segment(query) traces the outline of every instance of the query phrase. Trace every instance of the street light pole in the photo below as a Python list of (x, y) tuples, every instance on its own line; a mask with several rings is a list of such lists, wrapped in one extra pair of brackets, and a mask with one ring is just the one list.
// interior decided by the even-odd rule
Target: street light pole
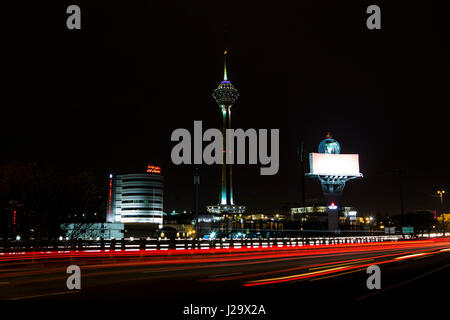
[(399, 172), (399, 179), (400, 193), (401, 219), (401, 227), (400, 225), (402, 237), (404, 238), (404, 234), (403, 230), (404, 224), (404, 196), (403, 177), (403, 173), (402, 169), (399, 169), (398, 174)]
[(305, 195), (305, 178), (304, 153), (304, 145), (303, 140), (301, 140), (297, 151), (301, 166), (301, 188), (302, 186), (301, 203), (302, 207), (304, 207), (306, 206)]
[(199, 230), (198, 225), (198, 194), (200, 181), (200, 177), (198, 173), (198, 168), (195, 168), (194, 177), (194, 195), (195, 201), (194, 199), (195, 205), (195, 239), (198, 239), (198, 234)]
[(441, 214), (443, 229), (443, 236), (445, 236), (445, 218), (443, 206), (443, 196), (445, 195), (446, 191), (444, 190), (439, 190), (438, 189), (437, 194), (440, 199), (441, 205)]
[(437, 192), (439, 199), (440, 197), (441, 207), (443, 207), (443, 195), (447, 192), (444, 190), (438, 190)]

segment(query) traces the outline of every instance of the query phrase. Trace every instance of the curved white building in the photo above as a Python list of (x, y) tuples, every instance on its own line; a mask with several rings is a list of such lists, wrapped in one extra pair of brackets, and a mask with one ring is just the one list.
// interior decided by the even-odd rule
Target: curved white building
[(136, 223), (149, 223), (156, 224), (161, 228), (163, 223), (163, 176), (158, 174), (145, 173), (141, 174), (110, 175), (109, 192), (109, 198), (107, 212), (107, 222)]

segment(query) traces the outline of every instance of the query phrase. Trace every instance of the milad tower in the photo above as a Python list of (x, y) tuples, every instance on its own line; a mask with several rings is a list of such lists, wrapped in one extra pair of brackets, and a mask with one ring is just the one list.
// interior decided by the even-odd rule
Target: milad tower
[(225, 48), (224, 53), (224, 74), (223, 79), (217, 89), (214, 90), (212, 95), (219, 106), (222, 116), (223, 155), (223, 159), (221, 171), (221, 191), (218, 205), (208, 206), (206, 210), (210, 213), (221, 214), (237, 214), (245, 212), (245, 206), (238, 206), (234, 204), (232, 182), (232, 165), (226, 163), (227, 153), (231, 151), (226, 149), (226, 129), (231, 129), (231, 108), (239, 96), (238, 90), (236, 89), (228, 79), (227, 70), (227, 58), (228, 52)]

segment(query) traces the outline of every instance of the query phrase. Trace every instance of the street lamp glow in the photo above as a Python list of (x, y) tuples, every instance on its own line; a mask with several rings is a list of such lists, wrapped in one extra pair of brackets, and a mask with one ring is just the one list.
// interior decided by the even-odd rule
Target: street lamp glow
[(441, 205), (441, 210), (442, 226), (443, 236), (445, 236), (445, 227), (446, 229), (445, 222), (444, 208), (443, 203), (443, 196), (445, 195), (446, 191), (444, 190), (439, 190), (438, 189), (437, 194), (440, 199)]
[(443, 204), (443, 196), (445, 195), (446, 191), (444, 190), (438, 190), (437, 192), (438, 198), (439, 196), (441, 203), (441, 207)]

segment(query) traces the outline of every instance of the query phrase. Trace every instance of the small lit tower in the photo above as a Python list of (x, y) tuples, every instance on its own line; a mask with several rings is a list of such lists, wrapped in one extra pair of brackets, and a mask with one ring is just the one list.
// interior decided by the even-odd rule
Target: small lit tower
[(327, 133), (326, 138), (319, 143), (318, 153), (310, 153), (310, 173), (306, 173), (305, 175), (318, 180), (321, 185), (325, 199), (328, 203), (328, 230), (335, 231), (339, 229), (338, 224), (339, 204), (339, 200), (342, 195), (345, 186), (348, 181), (355, 179), (362, 178), (363, 174), (359, 172), (359, 154), (341, 154), (341, 148), (339, 142), (332, 138), (331, 134)]
[(341, 196), (346, 183), (351, 180), (363, 177), (363, 176), (359, 171), (359, 154), (341, 154), (341, 148), (339, 142), (332, 138), (331, 134), (327, 133), (326, 138), (320, 142), (318, 149), (318, 153), (310, 153), (310, 166), (311, 172), (306, 174), (308, 177), (316, 178), (320, 181), (324, 195), (327, 197), (332, 197)]
[(220, 194), (219, 205), (215, 206), (208, 206), (207, 209), (209, 213), (242, 213), (245, 211), (245, 207), (241, 206), (236, 206), (233, 199), (232, 178), (232, 165), (226, 163), (226, 156), (228, 151), (226, 149), (226, 129), (231, 129), (231, 108), (239, 96), (238, 90), (236, 89), (228, 79), (227, 70), (227, 58), (228, 52), (225, 48), (224, 53), (224, 73), (223, 80), (215, 90), (214, 90), (212, 95), (219, 106), (222, 116), (223, 153), (223, 160), (221, 172), (221, 190)]

